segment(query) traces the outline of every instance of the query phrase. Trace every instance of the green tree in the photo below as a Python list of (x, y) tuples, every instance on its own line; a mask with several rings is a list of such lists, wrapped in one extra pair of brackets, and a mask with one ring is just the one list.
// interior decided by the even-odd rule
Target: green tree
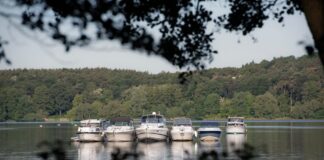
[(253, 104), (253, 108), (254, 116), (257, 117), (262, 117), (271, 118), (278, 117), (279, 112), (280, 114), (280, 110), (279, 108), (277, 99), (269, 92), (266, 92), (265, 94), (257, 96)]
[(53, 101), (50, 100), (50, 90), (44, 85), (42, 85), (35, 88), (34, 93), (32, 97), (33, 104), (34, 108), (35, 111), (39, 110), (46, 111), (53, 105)]
[(230, 114), (233, 116), (247, 116), (251, 114), (251, 110), (254, 100), (254, 96), (249, 92), (238, 92), (234, 94), (234, 96), (231, 101), (231, 106), (229, 114)]
[(124, 99), (123, 97), (123, 102), (130, 110), (131, 115), (136, 117), (140, 116), (144, 113), (146, 112), (150, 112), (150, 109), (151, 107), (147, 98), (147, 93), (146, 91), (147, 87), (143, 86), (139, 86), (137, 87), (133, 87), (129, 89), (128, 89), (123, 93)]
[(219, 101), (220, 101), (220, 97), (219, 95), (215, 93), (212, 93), (208, 95), (205, 100), (203, 104), (203, 107), (200, 109), (202, 109), (204, 114), (202, 115), (214, 114), (218, 114), (220, 110), (220, 106)]
[(312, 99), (318, 98), (317, 97), (321, 88), (320, 87), (320, 82), (314, 81), (308, 81), (304, 83), (302, 89), (303, 87), (303, 91), (302, 94), (305, 101), (310, 101)]
[(49, 104), (51, 104), (47, 110), (49, 115), (53, 115), (57, 114), (58, 115), (63, 113), (70, 109), (72, 107), (72, 103), (74, 96), (72, 92), (68, 86), (69, 86), (68, 84), (60, 83), (55, 83), (57, 84), (53, 84), (50, 88), (50, 91), (49, 96), (51, 101), (53, 101)]
[(114, 101), (110, 101), (108, 104), (101, 106), (98, 110), (98, 116), (104, 118), (110, 119), (111, 118), (122, 116), (129, 116), (131, 114), (128, 108), (119, 101), (113, 100)]

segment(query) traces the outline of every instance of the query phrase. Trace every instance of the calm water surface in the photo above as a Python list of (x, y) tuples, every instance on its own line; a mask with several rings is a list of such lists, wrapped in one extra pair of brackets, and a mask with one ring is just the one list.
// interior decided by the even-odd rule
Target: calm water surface
[[(146, 143), (137, 143), (137, 151), (144, 153), (142, 159), (149, 160), (179, 160), (188, 158), (193, 158), (201, 152), (214, 150), (220, 153), (225, 150), (231, 152), (236, 147), (241, 147), (243, 143), (247, 142), (256, 148), (256, 152), (259, 156), (255, 159), (324, 159), (324, 121), (253, 121), (248, 123), (248, 135), (229, 135), (223, 134), (220, 142), (214, 143), (186, 142), (176, 142), (168, 143), (164, 142)], [(112, 143), (70, 143), (70, 137), (74, 136), (77, 128), (70, 123), (58, 125), (56, 124), (43, 124), (42, 128), (39, 127), (40, 124), (30, 123), (8, 124), (0, 123), (0, 159), (8, 160), (15, 159), (38, 159), (36, 155), (41, 149), (38, 144), (44, 141), (48, 141), (52, 142), (58, 139), (64, 141), (68, 159), (88, 160), (97, 159), (110, 159), (111, 153), (115, 151), (115, 148), (120, 148), (124, 151), (131, 151), (134, 144), (126, 142)]]

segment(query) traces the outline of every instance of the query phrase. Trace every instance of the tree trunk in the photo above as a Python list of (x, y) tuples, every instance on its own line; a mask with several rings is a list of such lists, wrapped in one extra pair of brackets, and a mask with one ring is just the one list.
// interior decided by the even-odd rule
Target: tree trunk
[(324, 65), (324, 0), (301, 0), (301, 5), (303, 10), (309, 27), (313, 37), (315, 43), (315, 47), (318, 49), (320, 60), (321, 58), (322, 65)]

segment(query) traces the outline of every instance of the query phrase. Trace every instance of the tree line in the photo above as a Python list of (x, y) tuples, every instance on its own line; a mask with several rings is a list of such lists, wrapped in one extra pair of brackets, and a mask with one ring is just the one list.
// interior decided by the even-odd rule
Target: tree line
[(170, 73), (150, 74), (146, 72), (140, 72), (129, 70), (114, 70), (102, 68), (66, 69), (26, 69), (0, 70), (0, 121), (15, 120), (42, 120), (49, 117), (64, 117), (73, 120), (79, 120), (87, 118), (111, 118), (117, 116), (126, 116), (137, 117), (154, 111), (159, 112), (169, 118), (180, 116), (185, 116), (195, 119), (211, 119), (224, 118), (228, 116), (244, 116), (250, 118), (264, 118), (268, 119), (279, 118), (292, 118), (297, 119), (324, 118), (324, 91), (323, 70), (317, 57), (302, 56), (298, 58), (288, 57), (275, 58), (269, 62), (265, 60), (259, 63), (252, 62), (239, 68), (216, 68), (193, 72), (184, 84), (179, 83), (178, 73)]

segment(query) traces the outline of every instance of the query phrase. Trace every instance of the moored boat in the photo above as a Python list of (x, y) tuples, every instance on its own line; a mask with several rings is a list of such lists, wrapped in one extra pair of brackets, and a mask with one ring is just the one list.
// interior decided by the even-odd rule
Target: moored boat
[(244, 122), (244, 117), (229, 117), (227, 122), (226, 125), (226, 133), (231, 134), (245, 134), (247, 132), (246, 125)]
[(198, 134), (198, 138), (202, 141), (218, 141), (220, 140), (221, 132), (222, 132), (220, 128), (218, 127), (218, 123), (216, 122), (203, 122), (200, 128), (197, 130)]
[(135, 129), (133, 123), (133, 121), (128, 117), (115, 117), (117, 118), (112, 118), (110, 121), (110, 125), (104, 130), (105, 136), (107, 141), (133, 141), (135, 137)]
[(166, 141), (168, 138), (168, 129), (166, 125), (166, 121), (163, 115), (157, 114), (154, 111), (152, 114), (143, 116), (141, 118), (141, 123), (139, 127), (137, 128), (136, 129), (136, 135), (139, 141)]
[(101, 141), (103, 140), (103, 136), (102, 132), (103, 130), (102, 128), (103, 122), (102, 120), (94, 119), (86, 119), (88, 120), (84, 120), (80, 121), (80, 126), (78, 127), (77, 136), (78, 141), (85, 142), (90, 142)]
[(194, 130), (192, 126), (192, 124), (191, 119), (182, 117), (183, 118), (176, 118), (174, 119), (172, 127), (170, 132), (171, 134), (171, 139), (174, 141), (189, 141), (193, 140), (193, 136), (195, 131)]

